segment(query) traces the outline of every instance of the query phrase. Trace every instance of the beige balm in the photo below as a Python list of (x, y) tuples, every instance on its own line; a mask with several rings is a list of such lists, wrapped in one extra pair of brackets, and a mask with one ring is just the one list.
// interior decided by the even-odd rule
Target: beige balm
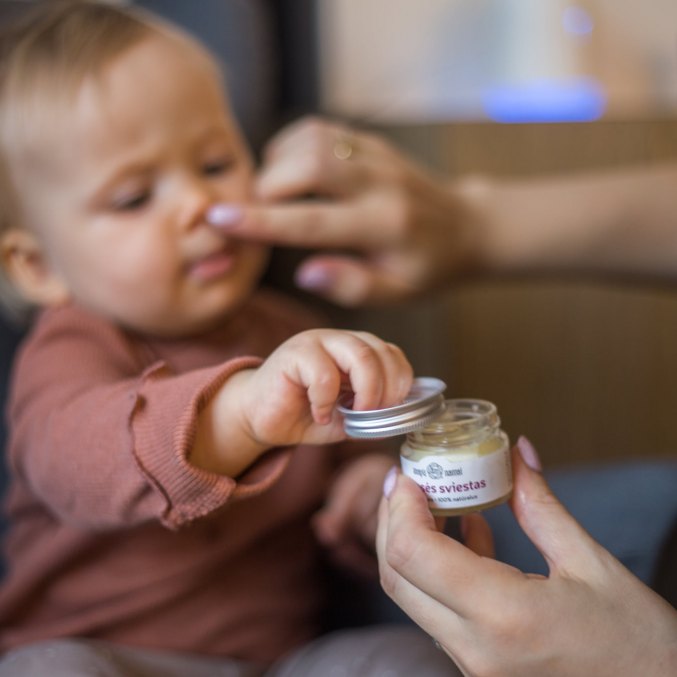
[(431, 511), (439, 516), (450, 516), (487, 509), (506, 501), (511, 497), (513, 485), (508, 436), (500, 429), (500, 420), (495, 405), (490, 402), (476, 399), (446, 399), (444, 412), (421, 428), (409, 432), (401, 448), (401, 462), (403, 473), (415, 481), (426, 494)]
[(415, 481), (426, 494), (431, 510), (435, 515), (450, 516), (482, 510), (507, 501), (511, 495), (513, 486), (508, 436), (500, 429), (500, 420), (495, 405), (488, 401), (476, 399), (444, 399), (443, 393), (446, 387), (443, 381), (432, 377), (418, 377), (403, 404), (387, 409), (355, 412), (347, 401), (337, 408), (344, 417), (344, 427), (349, 436), (359, 438), (379, 438), (406, 435), (400, 454), (403, 473)]

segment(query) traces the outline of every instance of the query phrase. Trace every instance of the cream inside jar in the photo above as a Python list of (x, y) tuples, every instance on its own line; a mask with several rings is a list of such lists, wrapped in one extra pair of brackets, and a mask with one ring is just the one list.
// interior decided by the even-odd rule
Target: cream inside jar
[(426, 494), (432, 512), (437, 515), (450, 516), (486, 509), (507, 501), (512, 494), (512, 475), (508, 437), (501, 429), (496, 407), (488, 401), (471, 399), (447, 399), (443, 413), (419, 429), (409, 432), (401, 448), (401, 463), (403, 472), (417, 483)]
[(401, 405), (387, 409), (367, 411), (355, 411), (345, 406), (339, 406), (347, 434), (359, 438), (378, 438), (407, 435), (399, 453), (403, 473), (415, 481), (426, 494), (431, 511), (436, 515), (449, 516), (482, 510), (507, 501), (512, 493), (513, 484), (508, 436), (500, 429), (500, 420), (495, 405), (485, 400), (473, 399), (444, 399), (442, 394), (446, 386), (441, 380), (429, 377), (416, 378), (410, 394)]

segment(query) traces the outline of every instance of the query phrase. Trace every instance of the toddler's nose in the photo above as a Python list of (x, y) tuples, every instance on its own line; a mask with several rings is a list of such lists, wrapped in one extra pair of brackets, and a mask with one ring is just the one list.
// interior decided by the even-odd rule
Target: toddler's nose
[(179, 202), (179, 222), (182, 228), (186, 229), (190, 229), (206, 221), (206, 215), (208, 211), (214, 203), (215, 196), (209, 185), (208, 185), (196, 178), (186, 178), (180, 187), (177, 187), (177, 198)]

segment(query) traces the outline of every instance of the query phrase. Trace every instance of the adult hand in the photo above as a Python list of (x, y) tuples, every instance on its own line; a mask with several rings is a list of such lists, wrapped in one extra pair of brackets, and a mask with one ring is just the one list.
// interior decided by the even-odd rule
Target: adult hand
[(658, 676), (677, 673), (677, 612), (630, 573), (614, 557), (593, 540), (554, 497), (539, 471), (537, 456), (529, 443), (522, 438), (513, 452), (516, 485), (511, 506), (520, 525), (544, 556), (551, 570), (547, 578), (531, 575), (484, 556), (490, 549), (486, 522), (476, 514), (463, 521), (469, 548), (437, 532), (422, 491), (405, 476), (398, 476), (388, 498), (382, 501), (377, 544), (383, 588), (424, 630), (434, 637), (465, 674), (515, 676), (631, 675)]
[(266, 150), (256, 188), (257, 203), (250, 205), (215, 209), (211, 222), (237, 235), (273, 244), (325, 250), (306, 259), (295, 273), (298, 286), (346, 306), (403, 299), (442, 285), (452, 276), (471, 264), (476, 234), (460, 186), (453, 189), (406, 158), (381, 137), (317, 119), (306, 118), (289, 126), (270, 142)]

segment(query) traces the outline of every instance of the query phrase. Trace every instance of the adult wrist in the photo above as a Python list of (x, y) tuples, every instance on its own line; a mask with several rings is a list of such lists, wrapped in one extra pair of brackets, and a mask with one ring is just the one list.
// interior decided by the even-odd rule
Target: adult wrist
[[(495, 211), (493, 207), (496, 197), (496, 186), (494, 181), (488, 177), (480, 175), (471, 175), (452, 181), (449, 185), (449, 190), (454, 202), (452, 224), (457, 231), (454, 241), (461, 240), (464, 244), (460, 262), (455, 266), (455, 271), (464, 274), (474, 274), (491, 272), (500, 268), (501, 248), (496, 242), (497, 231), (493, 215)], [(457, 248), (455, 255), (459, 253)]]

